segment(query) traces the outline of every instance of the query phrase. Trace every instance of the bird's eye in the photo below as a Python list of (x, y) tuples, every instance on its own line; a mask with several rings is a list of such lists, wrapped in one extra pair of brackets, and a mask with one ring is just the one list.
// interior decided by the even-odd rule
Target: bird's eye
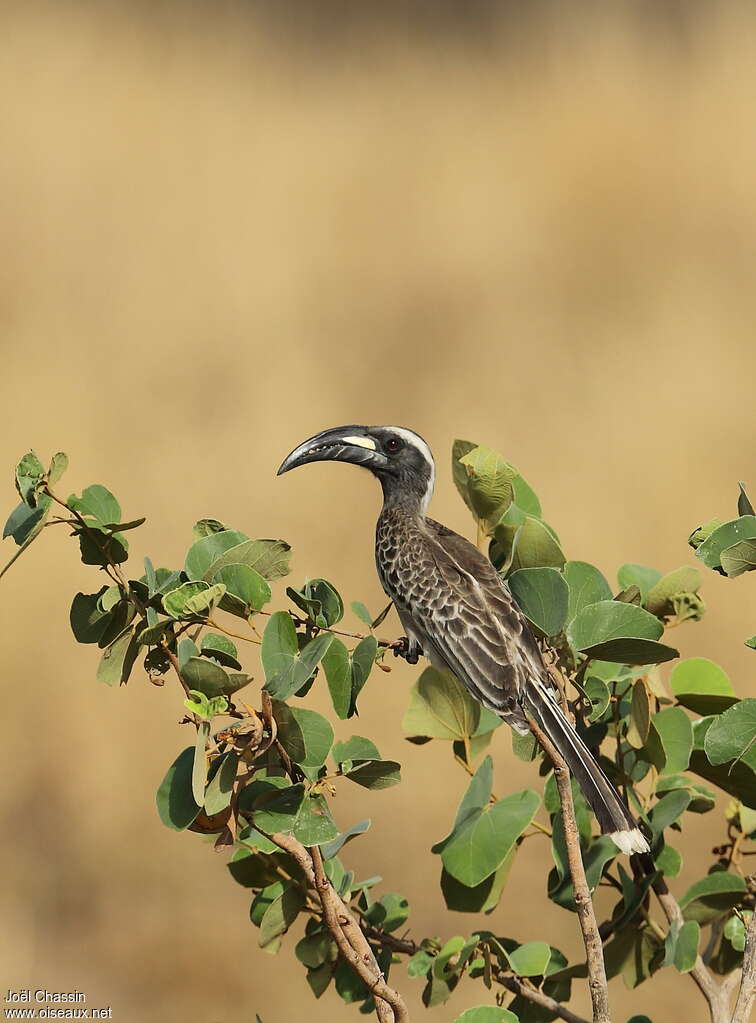
[(400, 449), (401, 445), (400, 439), (394, 436), (387, 439), (385, 445), (387, 451), (392, 453), (396, 452)]

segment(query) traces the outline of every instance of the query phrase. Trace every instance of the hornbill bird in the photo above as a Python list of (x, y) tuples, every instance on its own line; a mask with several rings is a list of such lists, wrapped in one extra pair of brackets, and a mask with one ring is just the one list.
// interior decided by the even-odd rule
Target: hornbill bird
[(625, 804), (559, 706), (556, 689), (534, 634), (495, 567), (470, 541), (425, 515), (435, 482), (435, 463), (426, 441), (407, 428), (350, 425), (324, 431), (299, 444), (280, 465), (278, 475), (309, 462), (334, 460), (348, 462), (370, 469), (382, 486), (383, 504), (377, 524), (375, 554), (380, 583), (395, 605), (408, 640), (405, 656), (414, 664), (421, 652), (437, 668), (450, 670), (479, 702), (500, 716), (518, 733), (527, 734), (531, 718), (560, 753), (579, 784), (603, 832), (610, 835), (620, 850), (627, 854), (647, 852), (650, 847)]

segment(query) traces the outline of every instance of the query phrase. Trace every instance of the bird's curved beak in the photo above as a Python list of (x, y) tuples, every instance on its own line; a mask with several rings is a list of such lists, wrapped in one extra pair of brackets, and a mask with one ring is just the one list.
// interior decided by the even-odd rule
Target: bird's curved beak
[(372, 469), (380, 468), (388, 463), (388, 459), (377, 449), (375, 441), (370, 437), (366, 427), (353, 425), (326, 430), (306, 440), (296, 447), (284, 460), (278, 470), (278, 476), (292, 469), (310, 462), (331, 460), (348, 462)]

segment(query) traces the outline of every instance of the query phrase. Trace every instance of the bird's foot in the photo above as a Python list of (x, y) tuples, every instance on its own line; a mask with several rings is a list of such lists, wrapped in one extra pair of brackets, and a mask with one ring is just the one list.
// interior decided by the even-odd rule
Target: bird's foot
[(416, 664), (419, 659), (419, 651), (416, 644), (411, 642), (408, 637), (404, 636), (390, 644), (390, 648), (393, 652), (395, 657), (401, 657), (411, 664)]

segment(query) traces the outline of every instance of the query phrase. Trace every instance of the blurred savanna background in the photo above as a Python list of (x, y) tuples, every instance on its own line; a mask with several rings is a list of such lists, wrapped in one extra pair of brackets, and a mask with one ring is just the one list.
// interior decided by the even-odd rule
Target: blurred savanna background
[[(380, 498), (374, 481), (350, 467), (323, 464), (276, 480), (275, 467), (296, 442), (324, 427), (352, 422), (404, 424), (426, 436), (440, 465), (433, 515), (469, 535), (472, 523), (450, 480), (450, 444), (456, 435), (495, 447), (530, 479), (569, 556), (593, 561), (612, 579), (624, 560), (669, 570), (693, 560), (685, 538), (701, 521), (734, 516), (737, 479), (756, 485), (756, 420), (753, 413), (756, 235), (756, 12), (738, 3), (447, 3), (83, 3), (5, 1), (0, 10), (0, 324), (3, 502), (13, 508), (12, 465), (27, 450), (70, 453), (69, 490), (100, 481), (115, 491), (127, 518), (147, 515), (134, 555), (180, 564), (197, 517), (214, 516), (252, 535), (285, 537), (294, 547), (294, 583), (322, 574), (376, 612), (384, 605), (373, 567), (372, 529)], [(355, 1013), (331, 992), (315, 1002), (288, 945), (276, 959), (261, 952), (248, 918), (248, 899), (201, 837), (168, 832), (155, 814), (154, 790), (187, 737), (176, 692), (150, 686), (139, 671), (121, 692), (95, 685), (96, 651), (75, 644), (67, 620), (72, 595), (100, 585), (63, 534), (50, 529), (0, 583), (3, 729), (0, 798), (5, 838), (0, 847), (0, 986), (86, 991), (89, 1006), (111, 1006), (119, 1023), (233, 1023), (350, 1020)], [(342, 826), (371, 815), (371, 837), (349, 846), (349, 866), (410, 897), (415, 935), (469, 933), (477, 919), (446, 914), (428, 847), (446, 834), (466, 782), (445, 744), (408, 745), (400, 724), (416, 669), (398, 662), (363, 695), (360, 720), (340, 723), (340, 738), (362, 731), (403, 764), (403, 785), (385, 792), (339, 791), (334, 810)], [(754, 653), (742, 645), (756, 625), (747, 577), (731, 582), (706, 573), (706, 619), (674, 634), (684, 654), (711, 656), (728, 671), (740, 696), (756, 694)], [(535, 837), (519, 858), (490, 928), (523, 940), (546, 939), (574, 957), (581, 949), (574, 917), (545, 900), (548, 845)], [(665, 970), (635, 993), (611, 983), (617, 1022), (643, 1011), (656, 1020), (705, 1014), (692, 981)], [(449, 1004), (426, 1015), (415, 982), (396, 972), (415, 1019), (446, 1020), (487, 997), (479, 983), (463, 982)], [(506, 728), (493, 741), (498, 794), (534, 782), (532, 766), (514, 760)], [(703, 816), (685, 827), (702, 852), (677, 881), (679, 895), (700, 872), (720, 832)], [(315, 686), (307, 705), (326, 711), (328, 698)], [(381, 634), (400, 634), (391, 616)]]

